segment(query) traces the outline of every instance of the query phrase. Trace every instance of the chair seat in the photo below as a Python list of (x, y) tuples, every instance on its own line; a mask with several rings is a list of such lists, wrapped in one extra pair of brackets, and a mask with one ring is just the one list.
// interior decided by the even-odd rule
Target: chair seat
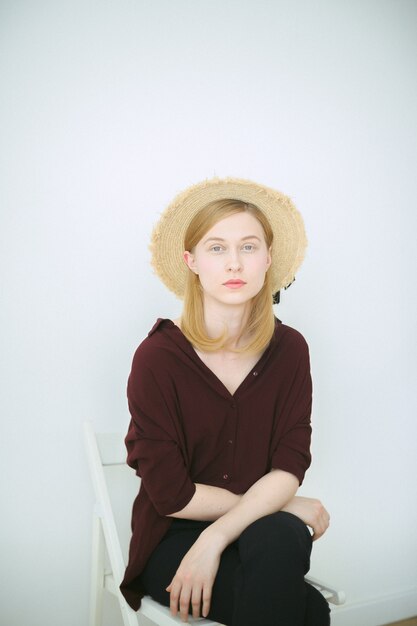
[[(144, 616), (158, 624), (158, 626), (172, 626), (175, 624), (183, 624), (179, 617), (176, 618), (172, 616), (169, 609), (154, 600), (149, 596), (145, 596), (141, 602), (141, 606), (138, 613)], [(104, 584), (106, 590), (117, 597), (120, 592), (111, 573), (106, 573)], [(200, 626), (221, 626), (219, 623), (203, 618), (195, 619), (190, 616), (188, 620), (188, 624), (194, 624)]]
[(344, 604), (346, 600), (344, 592), (336, 589), (320, 581), (309, 575), (305, 577), (305, 581), (314, 586), (317, 590), (321, 592), (324, 597), (330, 602), (335, 605), (339, 605)]

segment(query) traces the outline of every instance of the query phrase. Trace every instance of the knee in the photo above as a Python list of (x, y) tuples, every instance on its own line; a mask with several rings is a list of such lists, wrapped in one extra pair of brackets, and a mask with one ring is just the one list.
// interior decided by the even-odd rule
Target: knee
[(241, 556), (248, 558), (261, 555), (272, 556), (284, 555), (289, 558), (303, 561), (307, 570), (312, 546), (311, 534), (305, 524), (297, 517), (291, 513), (283, 512), (279, 512), (258, 519), (245, 529), (239, 540)]

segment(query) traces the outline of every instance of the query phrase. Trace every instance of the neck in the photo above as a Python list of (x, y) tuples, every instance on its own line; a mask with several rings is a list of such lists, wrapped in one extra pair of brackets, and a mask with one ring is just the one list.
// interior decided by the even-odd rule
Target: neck
[(226, 305), (223, 307), (218, 304), (206, 299), (204, 301), (204, 319), (207, 333), (209, 337), (213, 338), (218, 337), (226, 331), (228, 339), (227, 346), (232, 350), (241, 347), (244, 342), (245, 344), (247, 339), (245, 330), (249, 317), (251, 309), (251, 302), (248, 302), (234, 306)]

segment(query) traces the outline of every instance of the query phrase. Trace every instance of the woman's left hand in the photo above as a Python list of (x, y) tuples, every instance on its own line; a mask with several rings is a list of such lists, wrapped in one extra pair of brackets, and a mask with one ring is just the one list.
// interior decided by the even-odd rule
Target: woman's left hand
[(170, 594), (170, 612), (175, 616), (179, 613), (182, 621), (187, 622), (191, 602), (193, 618), (200, 617), (200, 610), (203, 617), (207, 616), (210, 609), (212, 590), (213, 584), (218, 570), (222, 549), (219, 542), (208, 536), (203, 532), (182, 560), (178, 569), (170, 584), (166, 589)]
[(317, 499), (298, 496), (294, 496), (282, 509), (282, 510), (293, 514), (300, 518), (304, 523), (313, 529), (313, 541), (319, 539), (327, 529), (329, 525), (330, 518), (329, 514), (321, 502)]

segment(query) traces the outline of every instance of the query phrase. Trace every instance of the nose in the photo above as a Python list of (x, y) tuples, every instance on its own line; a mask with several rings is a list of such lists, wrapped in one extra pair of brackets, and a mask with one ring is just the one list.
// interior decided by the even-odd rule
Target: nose
[(227, 270), (233, 272), (237, 272), (241, 270), (242, 266), (241, 261), (237, 252), (235, 251), (231, 251), (230, 255), (227, 262)]

